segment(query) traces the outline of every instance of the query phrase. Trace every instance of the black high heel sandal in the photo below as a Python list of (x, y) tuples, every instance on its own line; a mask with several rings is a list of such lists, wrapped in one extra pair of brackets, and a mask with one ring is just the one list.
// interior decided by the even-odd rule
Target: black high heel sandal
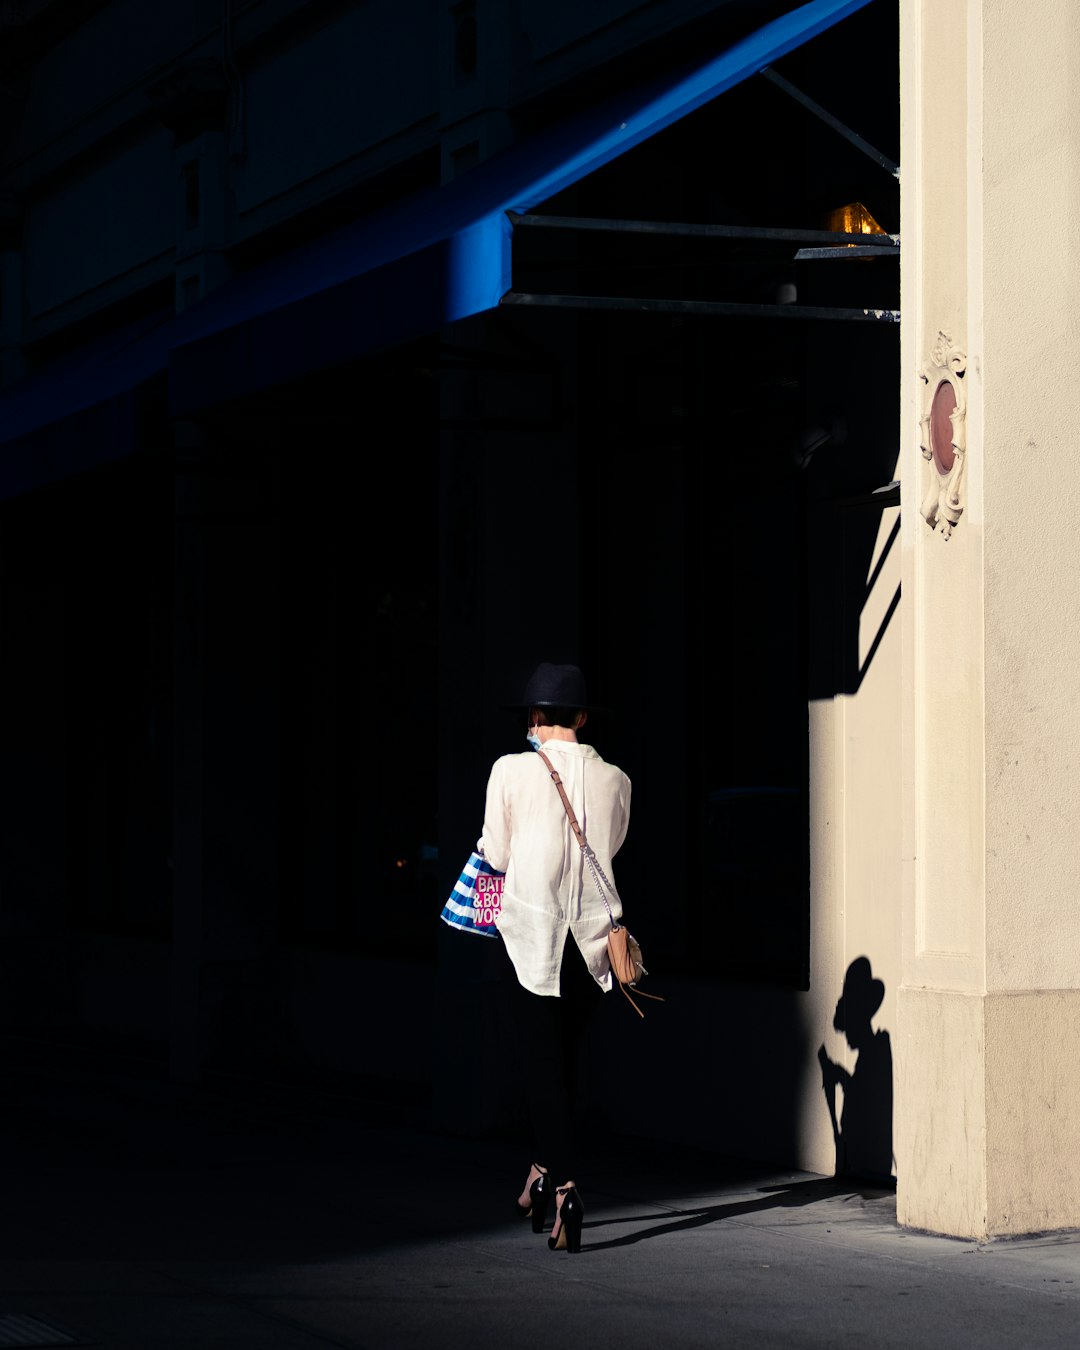
[(581, 1233), (584, 1215), (584, 1207), (576, 1187), (572, 1182), (565, 1186), (556, 1190), (556, 1197), (562, 1197), (562, 1203), (557, 1205), (555, 1224), (552, 1236), (548, 1238), (549, 1250), (565, 1250), (572, 1254), (580, 1253)]
[(533, 1233), (538, 1234), (543, 1232), (551, 1197), (552, 1186), (549, 1175), (533, 1164), (533, 1169), (538, 1173), (529, 1186), (530, 1204), (524, 1207), (519, 1200), (515, 1202), (518, 1215), (523, 1218), (531, 1218)]

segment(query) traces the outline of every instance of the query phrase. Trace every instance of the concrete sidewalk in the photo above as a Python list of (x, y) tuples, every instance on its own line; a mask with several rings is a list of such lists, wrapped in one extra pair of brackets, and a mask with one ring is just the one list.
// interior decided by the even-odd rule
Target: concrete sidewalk
[(587, 1210), (581, 1254), (554, 1253), (511, 1210), (529, 1161), (517, 1144), (499, 1141), (474, 1158), (467, 1144), (424, 1129), (423, 1114), (300, 1095), (178, 1091), (165, 1083), (74, 1071), (45, 1073), (24, 1066), (5, 1077), (3, 1226), (0, 1247), (0, 1345), (86, 1344), (116, 1350), (307, 1350), (330, 1346), (384, 1350), (490, 1346), (759, 1347), (1072, 1347), (1080, 1335), (1080, 1233), (982, 1245), (897, 1230), (893, 1192), (856, 1189), (823, 1177), (747, 1166), (712, 1156), (621, 1138), (589, 1161), (579, 1180)]

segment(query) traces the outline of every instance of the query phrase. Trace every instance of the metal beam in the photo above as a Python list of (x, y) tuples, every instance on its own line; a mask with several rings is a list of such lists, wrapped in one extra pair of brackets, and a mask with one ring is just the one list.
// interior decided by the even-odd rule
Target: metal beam
[(832, 505), (847, 507), (872, 506), (882, 508), (901, 505), (901, 480), (894, 480), (887, 484), (868, 492), (846, 497), (833, 499)]
[(795, 261), (838, 260), (873, 257), (899, 257), (899, 249), (884, 249), (880, 247), (872, 247), (861, 244), (836, 247), (798, 249), (794, 256)]
[(771, 67), (767, 66), (759, 73), (794, 99), (899, 180), (900, 176), (900, 167), (778, 73)]
[(568, 309), (696, 316), (715, 316), (853, 321), (899, 323), (901, 312), (894, 310), (865, 308), (861, 309), (688, 300), (543, 294), (509, 291), (500, 300), (500, 306), (564, 308)]
[(508, 211), (507, 215), (512, 227), (571, 230), (577, 231), (771, 242), (813, 243), (825, 245), (858, 244), (863, 247), (877, 249), (886, 254), (899, 249), (899, 236), (890, 234), (870, 235), (864, 233), (776, 227), (759, 227), (556, 216)]

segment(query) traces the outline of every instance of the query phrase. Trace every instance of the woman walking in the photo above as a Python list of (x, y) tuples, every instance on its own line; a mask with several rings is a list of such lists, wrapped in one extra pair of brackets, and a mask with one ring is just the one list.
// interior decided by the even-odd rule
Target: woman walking
[[(527, 683), (520, 707), (527, 715), (526, 734), (531, 750), (498, 758), (490, 772), (479, 850), (494, 869), (505, 873), (498, 926), (506, 954), (511, 1013), (520, 1051), (515, 1072), (524, 1075), (534, 1138), (534, 1159), (516, 1206), (519, 1213), (532, 1219), (533, 1232), (542, 1232), (553, 1193), (556, 1207), (549, 1248), (578, 1252), (584, 1208), (575, 1178), (574, 1097), (578, 1056), (586, 1027), (601, 994), (613, 988), (606, 943), (610, 920), (602, 898), (589, 873), (552, 774), (557, 772), (601, 872), (612, 879), (612, 859), (626, 838), (632, 789), (626, 775), (577, 738), (590, 713), (583, 674), (577, 666), (544, 663), (538, 666)], [(622, 917), (617, 900), (613, 904), (614, 919)]]

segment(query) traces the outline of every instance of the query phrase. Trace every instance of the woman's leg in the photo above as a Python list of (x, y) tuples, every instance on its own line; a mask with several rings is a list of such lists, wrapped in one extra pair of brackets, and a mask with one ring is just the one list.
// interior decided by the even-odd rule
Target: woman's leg
[(521, 1054), (515, 1057), (516, 1072), (524, 1073), (529, 1112), (533, 1130), (536, 1156), (531, 1160), (548, 1169), (557, 1186), (573, 1176), (580, 1056), (585, 1031), (603, 995), (591, 976), (574, 941), (568, 937), (563, 956), (560, 997), (541, 996), (522, 989), (507, 957), (510, 1002)]
[(572, 1154), (564, 1176), (573, 1176), (577, 1164), (578, 1124), (583, 1118), (583, 1092), (587, 1106), (588, 1092), (584, 1054), (590, 1025), (599, 1011), (604, 994), (593, 978), (576, 944), (569, 936), (564, 949), (560, 980), (561, 995), (562, 1065), (567, 1097), (568, 1131)]
[(515, 979), (511, 993), (520, 1054), (515, 1057), (515, 1071), (524, 1074), (526, 1096), (534, 1142), (533, 1162), (545, 1168), (555, 1177), (562, 1174), (551, 1169), (563, 1167), (570, 1149), (569, 1130), (569, 1101), (563, 1054), (563, 1025), (561, 999), (533, 994), (520, 986)]

